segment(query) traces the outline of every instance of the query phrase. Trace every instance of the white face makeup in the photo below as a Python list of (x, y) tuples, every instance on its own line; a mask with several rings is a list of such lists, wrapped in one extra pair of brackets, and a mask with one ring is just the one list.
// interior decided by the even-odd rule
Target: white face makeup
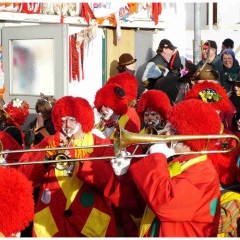
[(144, 121), (147, 126), (151, 121), (152, 125), (152, 126), (156, 126), (162, 123), (162, 118), (160, 114), (155, 111), (150, 107), (147, 107), (146, 111), (144, 113)]
[(110, 120), (111, 116), (113, 116), (114, 112), (111, 108), (104, 106), (103, 105), (100, 111), (100, 113), (103, 119), (106, 121)]
[(62, 130), (65, 135), (69, 137), (71, 137), (71, 136), (79, 131), (79, 126), (76, 120), (76, 118), (67, 116), (63, 117), (62, 118)]

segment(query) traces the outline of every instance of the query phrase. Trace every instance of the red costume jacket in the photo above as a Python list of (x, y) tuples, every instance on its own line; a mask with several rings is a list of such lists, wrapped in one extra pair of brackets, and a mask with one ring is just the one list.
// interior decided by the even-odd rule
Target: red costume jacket
[[(1, 150), (5, 151), (10, 150), (8, 151), (15, 150), (22, 150), (22, 148), (19, 144), (12, 136), (7, 133), (3, 131), (0, 131), (0, 140), (3, 146), (3, 149)], [(5, 158), (6, 162), (10, 163), (13, 162), (18, 162), (18, 161), (22, 155), (22, 153), (13, 153), (9, 154), (5, 153), (3, 157)]]
[[(220, 207), (219, 209), (220, 185), (218, 175), (212, 163), (206, 155), (200, 156), (184, 156), (176, 158), (168, 165), (165, 156), (160, 153), (154, 153), (132, 164), (129, 169), (130, 173), (122, 176), (121, 180), (117, 182), (116, 178), (112, 178), (106, 188), (104, 194), (115, 204), (122, 206), (128, 205), (134, 207), (139, 201), (139, 197), (132, 182), (127, 183), (129, 179), (128, 174), (131, 174), (139, 192), (147, 204), (140, 227), (140, 236), (177, 237), (217, 237)], [(195, 164), (188, 165), (192, 162)]]
[[(76, 162), (75, 169), (72, 177), (67, 176), (64, 171), (60, 171), (54, 168), (52, 164), (23, 165), (18, 168), (33, 182), (34, 187), (40, 186), (39, 198), (37, 202), (35, 212), (33, 236), (38, 237), (116, 237), (116, 228), (113, 215), (111, 208), (110, 201), (105, 198), (102, 193), (113, 171), (108, 160), (96, 160), (92, 161), (84, 161)], [(113, 156), (114, 153), (112, 148), (105, 147), (103, 148), (91, 148), (82, 150), (78, 149), (74, 150), (76, 154), (74, 157), (88, 157)], [(73, 145), (81, 146), (105, 144), (111, 143), (108, 139), (104, 139), (92, 133), (87, 133), (83, 141)], [(21, 162), (44, 161), (45, 156), (45, 152), (36, 152), (34, 153), (25, 153), (20, 160)], [(44, 148), (48, 146), (53, 136), (49, 136), (44, 138), (35, 148)]]

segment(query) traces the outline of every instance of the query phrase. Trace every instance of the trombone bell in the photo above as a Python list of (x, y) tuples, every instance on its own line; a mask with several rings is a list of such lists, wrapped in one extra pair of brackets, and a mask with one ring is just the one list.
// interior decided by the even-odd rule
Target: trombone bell
[(188, 154), (197, 154), (220, 153), (226, 153), (231, 152), (238, 148), (239, 146), (239, 138), (235, 135), (227, 134), (205, 135), (150, 135), (144, 134), (142, 135), (135, 133), (130, 132), (124, 129), (118, 125), (116, 125), (114, 131), (114, 151), (116, 156), (120, 156), (121, 150), (130, 145), (135, 145), (152, 143), (165, 142), (169, 142), (180, 141), (178, 142), (193, 140), (203, 140), (226, 139), (233, 138), (236, 142), (236, 146), (233, 147), (229, 149), (217, 150), (205, 150), (197, 152), (185, 153), (181, 153), (181, 155)]

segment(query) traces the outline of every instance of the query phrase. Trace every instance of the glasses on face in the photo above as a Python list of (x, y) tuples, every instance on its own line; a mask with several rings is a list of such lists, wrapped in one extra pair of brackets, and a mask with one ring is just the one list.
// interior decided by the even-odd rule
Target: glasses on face
[(72, 117), (62, 117), (62, 119), (61, 119), (63, 123), (68, 122), (66, 121), (72, 122), (76, 122), (76, 118)]

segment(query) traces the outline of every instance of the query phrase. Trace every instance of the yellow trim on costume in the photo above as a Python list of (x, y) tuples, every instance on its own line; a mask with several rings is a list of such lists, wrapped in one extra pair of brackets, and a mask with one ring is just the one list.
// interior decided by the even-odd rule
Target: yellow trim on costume
[(58, 231), (59, 231), (52, 215), (49, 207), (47, 207), (38, 212), (34, 215), (33, 225), (35, 233), (36, 233), (37, 237), (42, 237), (46, 238), (54, 236)]
[(140, 226), (142, 218), (135, 218), (131, 213), (130, 216), (133, 221), (138, 229), (140, 228)]
[(139, 134), (142, 135), (146, 134), (145, 133), (145, 128), (143, 128), (140, 132)]
[(66, 211), (68, 209), (75, 198), (78, 192), (82, 186), (83, 185), (83, 181), (80, 180), (76, 175), (76, 170), (78, 167), (79, 162), (76, 162), (76, 163), (72, 177), (72, 181), (69, 176), (65, 176), (63, 171), (55, 169), (55, 174), (59, 184), (67, 200), (65, 208)]
[[(118, 121), (120, 127), (121, 126), (122, 128), (126, 128), (125, 127), (129, 119), (128, 115), (124, 114), (125, 115), (122, 115)], [(109, 139), (113, 140), (114, 138), (114, 131), (113, 131)]]
[[(181, 163), (177, 162), (171, 163), (168, 164), (168, 169), (170, 173), (171, 178), (172, 178), (180, 174), (191, 166), (202, 161), (208, 160), (207, 159), (207, 155), (203, 155), (198, 157), (197, 157), (186, 162)], [(155, 217), (155, 215), (153, 211), (147, 206), (146, 205), (140, 228), (140, 237), (143, 237), (151, 226), (152, 223)]]
[(111, 217), (95, 208), (92, 208), (91, 212), (81, 232), (84, 235), (88, 237), (105, 237), (108, 226), (110, 222)]
[(228, 192), (227, 192), (221, 195), (220, 199), (221, 205), (233, 200), (240, 199), (240, 193), (230, 191)]
[(188, 168), (193, 165), (199, 162), (204, 161), (208, 158), (207, 157), (206, 155), (202, 155), (202, 156), (197, 157), (188, 161), (181, 163), (177, 162), (171, 163), (168, 164), (168, 169), (170, 173), (171, 178), (172, 178), (180, 174)]
[[(78, 162), (76, 162), (76, 163), (72, 177), (72, 181), (69, 177), (64, 175), (64, 171), (62, 171), (55, 169), (55, 174), (59, 184), (67, 200), (67, 201), (65, 209), (68, 209), (75, 198), (83, 183), (76, 175), (76, 171), (78, 168)], [(94, 145), (94, 141), (93, 136), (91, 133), (87, 133), (84, 138), (83, 140), (76, 139), (74, 142), (73, 146), (81, 146)], [(87, 154), (92, 152), (94, 150), (91, 148), (87, 149), (76, 149), (74, 158), (84, 158)]]
[(221, 121), (221, 125), (220, 134), (222, 134), (224, 130), (224, 125)]

